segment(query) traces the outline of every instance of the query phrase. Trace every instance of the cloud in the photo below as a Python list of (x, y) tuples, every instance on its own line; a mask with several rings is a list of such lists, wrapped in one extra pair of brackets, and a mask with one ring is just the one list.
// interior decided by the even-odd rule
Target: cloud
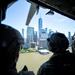
[(60, 19), (59, 18), (58, 22), (62, 22), (67, 20), (64, 18)]

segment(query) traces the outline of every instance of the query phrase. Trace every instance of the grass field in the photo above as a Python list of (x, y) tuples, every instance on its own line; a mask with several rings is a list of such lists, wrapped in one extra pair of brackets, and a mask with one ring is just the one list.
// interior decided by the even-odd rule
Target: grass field
[(29, 71), (34, 71), (35, 75), (36, 75), (37, 71), (41, 64), (48, 60), (49, 58), (52, 54), (52, 53), (46, 55), (42, 55), (36, 52), (32, 52), (34, 53), (22, 53), (20, 54), (19, 59), (17, 63), (17, 70), (19, 71), (24, 67), (22, 66), (27, 65)]
[[(44, 55), (42, 55), (37, 52), (29, 52), (31, 53), (28, 52), (26, 53), (20, 53), (19, 59), (17, 63), (17, 70), (20, 71), (24, 66), (25, 64), (27, 66), (29, 71), (34, 71), (35, 75), (36, 75), (38, 68), (39, 70), (40, 65), (46, 61), (51, 57), (52, 53), (50, 51), (50, 54)], [(70, 50), (71, 53), (71, 47), (67, 48)]]

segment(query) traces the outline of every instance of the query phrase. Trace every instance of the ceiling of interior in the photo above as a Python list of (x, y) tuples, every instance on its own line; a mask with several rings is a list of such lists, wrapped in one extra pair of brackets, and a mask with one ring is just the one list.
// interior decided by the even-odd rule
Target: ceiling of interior
[(70, 18), (75, 20), (75, 0), (28, 0), (30, 1), (40, 5), (49, 9), (51, 9), (57, 12)]

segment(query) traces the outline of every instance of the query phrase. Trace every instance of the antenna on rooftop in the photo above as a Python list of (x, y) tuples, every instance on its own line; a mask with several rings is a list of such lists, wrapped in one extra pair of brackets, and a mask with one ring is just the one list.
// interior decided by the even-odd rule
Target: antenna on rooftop
[(39, 15), (39, 18), (41, 18), (41, 12)]

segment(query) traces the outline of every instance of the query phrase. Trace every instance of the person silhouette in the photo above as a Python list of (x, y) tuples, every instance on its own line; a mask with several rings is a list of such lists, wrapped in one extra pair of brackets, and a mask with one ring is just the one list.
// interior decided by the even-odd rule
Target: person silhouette
[(34, 75), (34, 72), (32, 71), (28, 71), (26, 65), (25, 68), (21, 71), (19, 72), (21, 73), (17, 72), (16, 66), (19, 56), (20, 47), (24, 44), (24, 39), (18, 30), (10, 26), (4, 24), (0, 24), (0, 74), (3, 75), (7, 74), (8, 75), (19, 75), (17, 74), (22, 75)]
[(53, 33), (50, 38), (47, 39), (49, 51), (53, 52), (53, 55), (48, 59), (50, 60), (48, 60), (42, 64), (39, 68), (37, 72), (37, 75), (64, 75), (64, 74), (68, 75), (72, 75), (75, 71), (75, 60), (74, 62), (75, 58), (75, 55), (69, 52), (69, 50), (67, 50), (69, 46), (69, 42), (66, 36), (62, 33), (56, 32), (57, 33)]
[(72, 50), (72, 54), (73, 52), (75, 55), (75, 40), (73, 40), (72, 43), (72, 48), (71, 46)]

